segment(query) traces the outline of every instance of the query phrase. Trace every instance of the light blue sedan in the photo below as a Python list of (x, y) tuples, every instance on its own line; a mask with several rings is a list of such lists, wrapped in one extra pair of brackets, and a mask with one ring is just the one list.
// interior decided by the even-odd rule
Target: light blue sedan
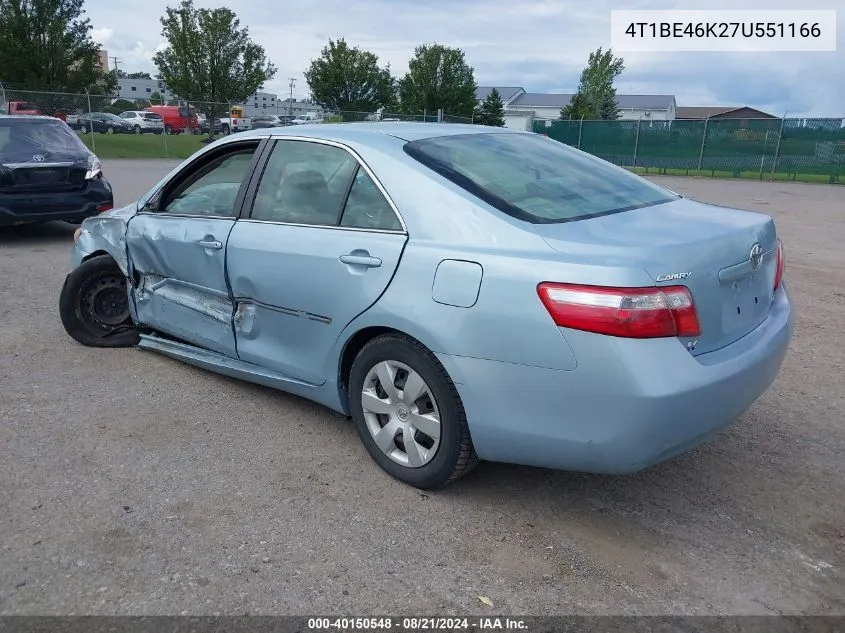
[(747, 409), (772, 384), (787, 351), (794, 320), (783, 276), (783, 250), (770, 216), (694, 202), (594, 157), (539, 135), (488, 127), (386, 122), (262, 129), (231, 136), (205, 147), (170, 173), (137, 203), (86, 220), (75, 236), (74, 266), (61, 292), (60, 313), (67, 332), (82, 344), (107, 347), (137, 345), (203, 368), (304, 396), (351, 417), (372, 458), (392, 476), (419, 488), (439, 487), (470, 471), (480, 459), (600, 473), (630, 473), (676, 455), (704, 441)]

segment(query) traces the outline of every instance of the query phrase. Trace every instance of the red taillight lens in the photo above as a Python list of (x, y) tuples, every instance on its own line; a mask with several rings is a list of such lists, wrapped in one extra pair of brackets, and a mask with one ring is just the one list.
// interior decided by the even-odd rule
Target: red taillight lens
[(543, 282), (537, 288), (541, 300), (558, 326), (613, 336), (632, 338), (683, 337), (700, 335), (701, 331), (693, 298), (688, 288), (681, 286), (634, 288), (623, 288)]
[(101, 213), (104, 212), (114, 209), (112, 204), (104, 203), (106, 204), (101, 204), (97, 206), (97, 211)]
[(783, 245), (780, 239), (778, 238), (776, 250), (776, 271), (774, 283), (774, 290), (776, 291), (780, 287), (783, 275), (784, 265)]

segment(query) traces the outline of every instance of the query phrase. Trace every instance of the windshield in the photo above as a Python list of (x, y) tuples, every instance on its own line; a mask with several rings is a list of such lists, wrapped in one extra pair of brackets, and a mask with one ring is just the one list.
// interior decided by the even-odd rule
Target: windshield
[(486, 133), (439, 137), (411, 142), (405, 145), (405, 151), (412, 157), (500, 211), (532, 223), (556, 223), (590, 218), (663, 203), (676, 199), (676, 195), (630, 172), (556, 141), (534, 134), (502, 133)]
[(7, 164), (34, 162), (49, 162), (59, 160), (75, 160), (87, 157), (91, 153), (75, 133), (59, 119), (11, 119), (0, 119), (0, 163)]

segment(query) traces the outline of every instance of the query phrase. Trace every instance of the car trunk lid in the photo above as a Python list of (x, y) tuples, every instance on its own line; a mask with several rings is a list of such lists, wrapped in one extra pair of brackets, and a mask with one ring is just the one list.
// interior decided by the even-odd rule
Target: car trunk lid
[(701, 329), (700, 336), (684, 340), (693, 355), (698, 355), (719, 349), (737, 340), (758, 326), (767, 316), (772, 302), (776, 263), (777, 238), (773, 220), (768, 215), (709, 205), (686, 199), (679, 199), (667, 203), (589, 219), (563, 223), (535, 225), (536, 230), (553, 249), (576, 258), (584, 255), (611, 265), (635, 266), (645, 270), (657, 286), (683, 285), (689, 288), (695, 302)]

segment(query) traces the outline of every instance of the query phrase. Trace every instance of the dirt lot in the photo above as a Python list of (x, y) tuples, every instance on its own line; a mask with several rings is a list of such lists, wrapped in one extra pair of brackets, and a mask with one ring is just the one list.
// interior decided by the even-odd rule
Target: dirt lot
[[(845, 336), (841, 325), (845, 307), (845, 187), (667, 178), (664, 184), (690, 197), (774, 214), (786, 247), (786, 277), (798, 310), (797, 332), (783, 371), (772, 389), (735, 424), (708, 445), (671, 462), (630, 477), (591, 476), (488, 463), (448, 490), (424, 495), (389, 478), (373, 464), (345, 418), (295, 397), (217, 376), (146, 351), (84, 349), (64, 334), (57, 313), (58, 293), (67, 270), (72, 228), (59, 224), (0, 231), (0, 614), (355, 613), (359, 614), (746, 613), (845, 613)], [(121, 203), (136, 197), (172, 166), (164, 162), (112, 161), (104, 166)], [(495, 607), (482, 605), (478, 596), (490, 597)]]

